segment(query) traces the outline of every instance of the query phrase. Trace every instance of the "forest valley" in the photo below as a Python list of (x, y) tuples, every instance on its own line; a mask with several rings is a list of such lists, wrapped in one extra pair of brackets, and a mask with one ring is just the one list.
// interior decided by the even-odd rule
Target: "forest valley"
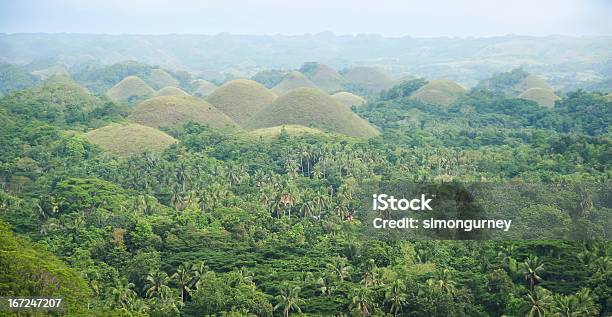
[[(433, 106), (405, 97), (424, 83), (423, 79), (398, 85), (353, 111), (381, 129), (382, 135), (368, 139), (346, 137), (331, 133), (293, 135), (283, 130), (277, 137), (255, 137), (235, 128), (217, 129), (193, 123), (163, 130), (180, 141), (160, 153), (148, 152), (123, 158), (106, 153), (83, 137), (83, 132), (124, 119), (132, 107), (95, 96), (95, 106), (74, 96), (69, 88), (50, 99), (38, 89), (20, 91), (0, 98), (0, 265), (0, 296), (62, 296), (66, 310), (49, 315), (92, 316), (542, 316), (612, 316), (612, 246), (610, 242), (610, 201), (596, 201), (587, 191), (533, 192), (539, 203), (519, 210), (544, 228), (533, 232), (535, 239), (500, 241), (449, 240), (381, 241), (362, 236), (357, 197), (364, 180), (399, 180), (413, 182), (603, 183), (610, 182), (612, 102), (603, 93), (576, 90), (562, 97), (552, 109), (539, 106), (534, 102), (476, 88), (449, 107)], [(555, 240), (546, 234), (546, 223), (552, 219), (564, 240)], [(596, 239), (575, 240), (576, 229)], [(55, 82), (43, 89), (64, 89)], [(581, 203), (567, 207), (570, 197)], [(520, 201), (510, 195), (507, 202)]]

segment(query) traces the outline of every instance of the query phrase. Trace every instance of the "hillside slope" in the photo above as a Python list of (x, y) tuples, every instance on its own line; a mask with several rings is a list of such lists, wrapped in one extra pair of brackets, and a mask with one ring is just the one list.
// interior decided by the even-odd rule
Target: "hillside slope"
[(211, 105), (207, 102), (191, 96), (161, 96), (146, 100), (138, 104), (128, 118), (133, 121), (143, 125), (157, 128), (167, 126), (177, 126), (191, 121), (209, 125), (213, 127), (235, 126), (235, 123), (226, 115)]
[(293, 125), (312, 126), (334, 132), (351, 136), (362, 137), (370, 137), (379, 134), (378, 130), (372, 126), (366, 121), (358, 116), (349, 109), (324, 92), (319, 89), (313, 88), (300, 88), (280, 97), (269, 106), (257, 114), (250, 120), (244, 126), (250, 129), (254, 129), (286, 125)]
[(276, 99), (276, 95), (260, 84), (252, 80), (244, 79), (237, 79), (229, 82), (221, 86), (206, 98), (206, 101), (227, 115), (237, 123), (240, 124), (250, 119), (255, 114), (270, 104)]

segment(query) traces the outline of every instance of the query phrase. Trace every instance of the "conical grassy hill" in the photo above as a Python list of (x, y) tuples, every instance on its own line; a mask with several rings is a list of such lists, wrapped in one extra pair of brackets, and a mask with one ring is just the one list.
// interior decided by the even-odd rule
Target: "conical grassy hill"
[(238, 124), (241, 124), (253, 117), (257, 113), (272, 103), (276, 99), (276, 95), (262, 85), (252, 80), (244, 79), (238, 79), (226, 83), (217, 89), (210, 95), (205, 100), (227, 115)]
[(179, 88), (171, 86), (166, 86), (155, 93), (155, 96), (188, 96), (189, 94), (183, 90)]
[(191, 121), (208, 125), (217, 128), (236, 125), (233, 120), (207, 102), (191, 96), (159, 96), (143, 101), (136, 106), (128, 118), (132, 121), (144, 125), (157, 128), (167, 126), (178, 126)]
[(555, 95), (553, 91), (548, 89), (542, 88), (531, 88), (519, 95), (518, 98), (530, 100), (535, 102), (544, 107), (554, 107), (555, 101), (561, 99)]
[(112, 87), (108, 90), (106, 94), (111, 100), (116, 101), (131, 101), (135, 99), (145, 98), (148, 96), (152, 96), (155, 92), (151, 87), (146, 84), (143, 80), (136, 76), (128, 76)]
[(249, 129), (255, 129), (287, 125), (292, 125), (311, 126), (350, 136), (361, 137), (370, 137), (378, 135), (379, 131), (363, 119), (358, 116), (349, 109), (324, 92), (319, 89), (313, 88), (299, 88), (277, 99), (269, 106), (257, 114), (244, 125)]
[(134, 123), (126, 123), (120, 124), (114, 123), (86, 133), (86, 137), (93, 143), (98, 145), (105, 151), (119, 156), (126, 157), (135, 154), (142, 153), (148, 151), (155, 152), (159, 152), (178, 141), (160, 130)]
[(352, 93), (346, 92), (340, 92), (333, 94), (332, 97), (342, 104), (350, 108), (353, 106), (359, 107), (366, 103), (365, 99), (359, 96)]
[(465, 89), (456, 83), (452, 81), (444, 79), (440, 79), (436, 80), (433, 80), (416, 91), (411, 96), (411, 97), (424, 103), (441, 106), (448, 106), (452, 104), (465, 93)]
[(288, 74), (275, 86), (272, 89), (273, 92), (280, 96), (288, 93), (296, 89), (305, 87), (316, 88), (317, 86), (305, 76), (301, 73), (297, 71), (293, 71)]

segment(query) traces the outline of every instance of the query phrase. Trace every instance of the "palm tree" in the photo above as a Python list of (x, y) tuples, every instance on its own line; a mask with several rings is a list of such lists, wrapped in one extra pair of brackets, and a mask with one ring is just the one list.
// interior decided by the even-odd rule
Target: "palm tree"
[(285, 161), (284, 168), (287, 174), (290, 178), (296, 178), (298, 175), (298, 164), (295, 160), (291, 159), (288, 159)]
[(318, 289), (321, 293), (323, 295), (331, 295), (335, 288), (331, 283), (328, 277), (326, 276), (324, 277), (319, 277), (316, 282)]
[(406, 289), (405, 285), (398, 279), (393, 282), (385, 293), (385, 302), (390, 305), (390, 312), (397, 316), (398, 312), (402, 309), (402, 307), (407, 301), (405, 293)]
[(525, 278), (529, 283), (530, 290), (534, 289), (537, 282), (541, 282), (542, 278), (538, 275), (544, 271), (544, 266), (537, 256), (532, 257), (528, 257), (522, 265), (522, 272)]
[(361, 288), (361, 287), (352, 292), (351, 299), (351, 305), (352, 309), (356, 309), (364, 316), (369, 316), (372, 311), (371, 301), (372, 302), (371, 296), (369, 290), (366, 288)]
[(242, 277), (243, 282), (247, 285), (251, 286), (251, 287), (255, 288), (255, 280), (254, 282), (255, 277), (254, 273), (248, 269), (249, 268), (242, 266), (239, 271)]
[(189, 179), (189, 172), (186, 165), (184, 163), (180, 163), (175, 174), (177, 182), (181, 185), (182, 191), (186, 191), (186, 186)]
[(206, 266), (204, 262), (198, 262), (200, 263), (193, 264), (191, 268), (191, 276), (192, 276), (191, 280), (189, 284), (190, 289), (192, 288), (199, 289), (201, 288), (204, 282), (204, 277), (206, 273), (207, 273), (209, 269), (208, 266)]
[(579, 312), (578, 301), (574, 296), (555, 295), (552, 302), (551, 308), (551, 312), (553, 312), (555, 317), (572, 317), (585, 316)]
[(133, 289), (135, 284), (131, 283), (130, 284), (127, 280), (123, 280), (121, 284), (116, 287), (113, 287), (111, 291), (114, 301), (116, 304), (125, 309), (129, 309), (131, 300), (137, 296)]
[(446, 293), (452, 295), (454, 294), (456, 289), (455, 284), (455, 283), (452, 279), (452, 277), (451, 272), (447, 269), (445, 269), (440, 272), (439, 271), (437, 283), (441, 290), (442, 290)]
[(526, 295), (529, 302), (529, 310), (527, 316), (530, 317), (540, 317), (544, 316), (547, 310), (551, 300), (551, 296), (549, 291), (545, 289), (540, 287), (536, 287)]
[(319, 216), (321, 215), (322, 211), (322, 209), (326, 207), (328, 204), (328, 196), (322, 191), (320, 190), (315, 193), (313, 197), (312, 196), (313, 201), (317, 207), (319, 212)]
[(168, 281), (168, 276), (165, 272), (161, 271), (155, 271), (148, 274), (146, 279), (145, 292), (147, 297), (152, 298), (157, 297), (159, 293), (162, 286), (166, 285)]
[(335, 210), (341, 221), (345, 221), (344, 220), (348, 213), (348, 204), (343, 200), (342, 200), (336, 205)]
[(283, 314), (284, 317), (288, 317), (291, 311), (296, 311), (301, 313), (301, 308), (298, 306), (303, 303), (303, 300), (299, 297), (300, 289), (299, 287), (290, 287), (289, 285), (285, 285), (280, 291), (280, 294), (276, 296), (278, 302), (274, 309), (275, 310), (282, 308)]
[(366, 289), (370, 283), (374, 280), (375, 276), (375, 271), (377, 267), (374, 260), (372, 259), (368, 259), (364, 265), (363, 273), (361, 282), (365, 284)]
[(313, 212), (315, 208), (314, 206), (314, 202), (310, 200), (306, 200), (301, 204), (300, 209), (300, 211), (302, 215), (302, 217), (306, 218), (310, 218), (311, 217), (314, 215)]
[(328, 269), (332, 271), (334, 275), (338, 276), (342, 281), (349, 276), (350, 265), (349, 267), (347, 258), (341, 257), (333, 257), (331, 263), (327, 264)]
[(185, 298), (185, 291), (189, 291), (189, 283), (191, 279), (190, 273), (185, 264), (180, 264), (176, 272), (171, 276), (171, 279), (175, 282), (179, 289), (181, 302), (183, 303)]
[(248, 177), (248, 173), (246, 172), (246, 168), (242, 165), (238, 166), (231, 166), (226, 170), (225, 177), (229, 182), (230, 187), (236, 184), (239, 184)]

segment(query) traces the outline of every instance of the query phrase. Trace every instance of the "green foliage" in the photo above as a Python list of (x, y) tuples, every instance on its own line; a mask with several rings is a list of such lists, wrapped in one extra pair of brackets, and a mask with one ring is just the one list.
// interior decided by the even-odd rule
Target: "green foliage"
[(0, 108), (6, 109), (8, 115), (25, 120), (38, 120), (65, 127), (69, 126), (73, 128), (83, 125), (93, 125), (99, 120), (104, 120), (110, 117), (117, 117), (121, 116), (121, 109), (106, 100), (97, 97), (90, 94), (84, 89), (73, 82), (62, 82), (58, 83), (52, 83), (27, 90), (20, 91), (0, 99)]
[[(155, 129), (126, 122), (82, 133), (123, 116), (122, 108), (63, 83), (22, 91), (0, 99), (0, 219), (11, 226), (0, 225), (0, 294), (65, 296), (70, 314), (141, 316), (290, 316), (299, 315), (327, 316), (342, 313), (382, 316), (507, 316), (532, 315), (604, 316), (612, 314), (610, 241), (541, 240), (545, 238), (607, 237), (610, 208), (604, 196), (592, 188), (604, 188), (610, 178), (610, 102), (601, 93), (573, 92), (562, 98), (553, 109), (482, 89), (468, 92), (447, 109), (408, 98), (426, 82), (418, 79), (397, 85), (355, 112), (381, 128), (382, 134), (368, 139), (352, 138), (299, 126), (275, 127), (251, 133), (205, 125), (182, 118), (167, 130), (174, 138)], [(492, 241), (380, 241), (361, 235), (360, 196), (370, 193), (367, 181), (436, 182), (447, 188), (453, 183), (490, 181), (527, 189), (522, 191), (501, 189), (479, 199), (501, 215), (512, 210), (531, 223), (530, 240)], [(305, 125), (321, 122), (322, 107), (333, 108), (333, 125), (356, 115), (324, 93), (307, 93), (298, 98), (278, 98)], [(225, 106), (238, 112), (246, 104), (253, 113), (262, 109), (247, 104), (253, 95), (231, 95)], [(88, 139), (104, 148), (121, 156), (105, 155)], [(313, 118), (300, 118), (312, 106)], [(542, 185), (550, 182), (564, 184), (552, 188)], [(282, 111), (265, 111), (272, 118)], [(367, 129), (351, 123), (349, 129)], [(241, 105), (228, 104), (243, 97)], [(309, 76), (315, 65), (306, 65)]]
[(86, 282), (76, 270), (71, 268), (41, 246), (33, 245), (22, 238), (17, 237), (11, 232), (11, 228), (4, 223), (0, 221), (0, 270), (0, 295), (14, 297), (37, 296), (52, 297), (63, 297), (64, 313), (78, 315), (86, 312), (88, 302), (91, 301), (92, 293)]
[(266, 295), (249, 285), (244, 283), (241, 275), (236, 273), (217, 274), (213, 273), (207, 273), (204, 277), (204, 283), (202, 287), (193, 293), (191, 302), (185, 308), (185, 316), (198, 316), (214, 314), (229, 313), (233, 311), (244, 311), (257, 316), (272, 316), (272, 305), (270, 304)]
[(0, 63), (0, 96), (9, 94), (14, 91), (30, 88), (34, 86), (39, 82), (38, 78), (20, 67), (9, 64), (4, 63)]
[(384, 101), (388, 100), (401, 98), (408, 97), (416, 91), (428, 83), (425, 79), (420, 78), (403, 82), (400, 84), (392, 87), (391, 89), (382, 91), (380, 94), (380, 100)]
[(503, 72), (494, 74), (491, 78), (481, 81), (476, 87), (476, 89), (482, 89), (509, 95), (515, 94), (514, 87), (525, 79), (529, 74), (521, 68), (516, 68), (508, 72)]

